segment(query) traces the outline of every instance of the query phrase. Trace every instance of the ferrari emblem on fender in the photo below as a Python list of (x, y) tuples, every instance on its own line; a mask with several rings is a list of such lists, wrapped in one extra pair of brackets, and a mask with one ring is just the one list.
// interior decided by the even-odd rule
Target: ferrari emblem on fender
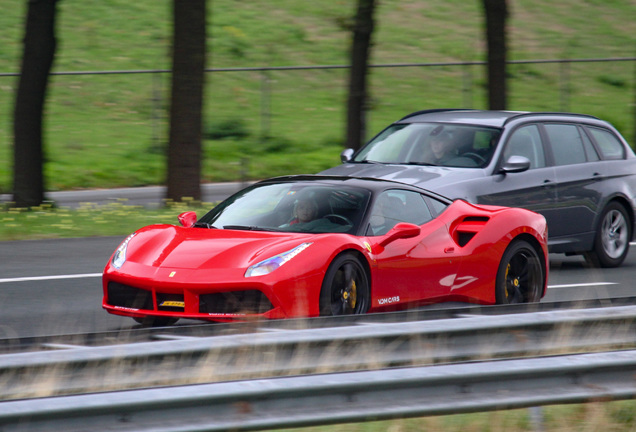
[(169, 275), (170, 278), (174, 277), (176, 275), (176, 271), (172, 271)]
[(371, 252), (372, 254), (372, 249), (370, 244), (369, 243), (365, 241), (364, 244), (364, 245), (370, 254)]

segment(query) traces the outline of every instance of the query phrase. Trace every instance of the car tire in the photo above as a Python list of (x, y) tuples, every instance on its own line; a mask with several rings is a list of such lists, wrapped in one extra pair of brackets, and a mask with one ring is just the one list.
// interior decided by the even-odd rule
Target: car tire
[(599, 225), (595, 235), (594, 246), (592, 251), (586, 253), (586, 258), (593, 266), (609, 268), (620, 266), (628, 254), (630, 241), (632, 234), (632, 225), (627, 212), (623, 205), (616, 202), (611, 202), (606, 206), (601, 215)]
[(320, 316), (350, 315), (348, 314), (363, 314), (368, 311), (370, 304), (370, 289), (369, 278), (364, 266), (354, 253), (345, 253), (336, 257), (329, 266), (322, 284), (319, 303)]
[(544, 269), (541, 263), (540, 257), (534, 247), (524, 240), (516, 240), (509, 244), (502, 257), (498, 269), (495, 286), (495, 295), (497, 304), (510, 304), (536, 302), (540, 300), (543, 292), (545, 278)]
[(174, 324), (178, 321), (178, 318), (162, 317), (147, 316), (145, 317), (132, 317), (136, 322), (144, 326), (151, 327), (159, 327), (170, 326)]

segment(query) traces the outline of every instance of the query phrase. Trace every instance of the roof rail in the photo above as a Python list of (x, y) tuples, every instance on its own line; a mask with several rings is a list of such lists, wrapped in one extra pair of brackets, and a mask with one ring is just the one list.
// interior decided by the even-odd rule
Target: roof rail
[(475, 110), (471, 109), (449, 108), (441, 108), (437, 109), (433, 109), (423, 110), (417, 111), (407, 115), (399, 120), (400, 121), (419, 115), (424, 114), (443, 112), (452, 111), (473, 111)]
[(504, 121), (504, 125), (513, 120), (526, 116), (549, 115), (555, 115), (572, 116), (600, 120), (598, 117), (586, 114), (573, 113), (565, 112), (526, 112), (524, 113), (520, 113), (516, 115), (512, 116), (508, 118)]

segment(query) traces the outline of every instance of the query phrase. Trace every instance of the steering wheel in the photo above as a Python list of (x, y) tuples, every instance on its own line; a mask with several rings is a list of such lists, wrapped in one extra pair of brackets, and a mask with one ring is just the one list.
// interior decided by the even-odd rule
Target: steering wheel
[(476, 153), (472, 152), (468, 152), (464, 153), (460, 156), (466, 156), (473, 159), (477, 162), (481, 164), (483, 164), (487, 161), (482, 156)]
[(351, 221), (347, 218), (341, 215), (335, 214), (328, 214), (324, 216), (322, 217), (326, 219), (327, 219), (331, 222), (341, 225), (353, 225)]

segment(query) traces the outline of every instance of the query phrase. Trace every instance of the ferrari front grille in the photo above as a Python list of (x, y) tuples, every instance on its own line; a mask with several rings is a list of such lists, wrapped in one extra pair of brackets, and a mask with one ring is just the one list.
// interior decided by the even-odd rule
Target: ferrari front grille
[(152, 292), (115, 282), (109, 282), (107, 288), (107, 302), (109, 305), (135, 309), (153, 310)]
[(208, 294), (202, 294), (199, 298), (199, 312), (213, 314), (259, 314), (264, 313), (273, 308), (272, 304), (269, 300), (261, 291), (255, 290), (248, 290), (244, 291), (239, 291)]

